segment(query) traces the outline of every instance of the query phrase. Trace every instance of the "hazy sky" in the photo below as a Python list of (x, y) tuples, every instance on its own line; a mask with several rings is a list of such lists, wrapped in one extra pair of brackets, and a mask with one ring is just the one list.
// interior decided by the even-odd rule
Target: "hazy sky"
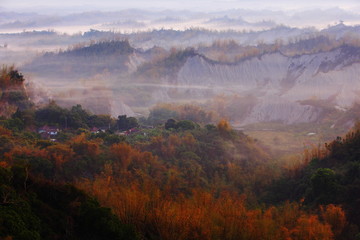
[(54, 11), (58, 10), (63, 12), (63, 10), (76, 12), (80, 11), (101, 10), (118, 10), (130, 8), (154, 9), (173, 9), (180, 10), (213, 11), (237, 8), (256, 9), (285, 10), (298, 10), (316, 8), (328, 8), (337, 7), (349, 10), (358, 11), (360, 10), (360, 0), (60, 0), (0, 0), (0, 8), (8, 10), (29, 11), (44, 10), (50, 8)]

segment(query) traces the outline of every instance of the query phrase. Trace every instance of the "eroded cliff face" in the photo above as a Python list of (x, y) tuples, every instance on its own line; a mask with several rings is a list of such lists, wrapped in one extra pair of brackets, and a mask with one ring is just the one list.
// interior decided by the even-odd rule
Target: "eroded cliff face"
[(249, 123), (267, 121), (280, 121), (286, 123), (313, 122), (318, 120), (322, 112), (322, 106), (307, 105), (301, 101), (312, 99), (325, 100), (334, 107), (347, 108), (359, 100), (360, 82), (360, 49), (352, 47), (344, 46), (331, 51), (314, 54), (289, 57), (279, 53), (273, 53), (247, 59), (234, 64), (224, 64), (211, 61), (200, 55), (190, 57), (178, 73), (174, 84), (182, 88), (186, 86), (190, 89), (196, 88), (199, 96), (200, 86), (213, 89), (213, 94), (251, 94), (257, 97), (257, 103), (242, 122)]
[[(360, 48), (344, 45), (329, 51), (294, 56), (284, 54), (279, 51), (246, 58), (234, 63), (228, 63), (218, 62), (210, 59), (191, 48), (175, 52), (169, 52), (161, 48), (155, 47), (146, 51), (134, 50), (127, 44), (123, 43), (123, 50), (118, 53), (107, 50), (109, 43), (91, 46), (96, 49), (101, 47), (103, 55), (99, 56), (95, 54), (85, 61), (75, 53), (69, 52), (64, 62), (64, 53), (47, 55), (24, 67), (26, 73), (32, 74), (34, 80), (47, 87), (57, 101), (65, 100), (82, 104), (95, 113), (104, 113), (111, 114), (115, 117), (120, 114), (134, 115), (138, 108), (142, 110), (160, 102), (171, 102), (190, 103), (195, 101), (203, 103), (211, 100), (218, 95), (239, 95), (242, 102), (249, 95), (252, 100), (248, 103), (234, 104), (228, 109), (238, 112), (232, 120), (240, 124), (259, 122), (278, 121), (288, 124), (306, 122), (315, 122), (322, 118), (326, 107), (345, 109), (351, 107), (353, 103), (360, 101)], [(63, 68), (68, 65), (72, 69)]]

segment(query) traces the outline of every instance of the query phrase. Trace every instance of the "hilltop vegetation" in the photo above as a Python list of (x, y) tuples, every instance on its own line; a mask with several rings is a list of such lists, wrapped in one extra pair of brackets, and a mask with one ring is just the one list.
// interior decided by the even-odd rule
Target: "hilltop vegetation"
[(62, 52), (60, 52), (60, 56), (61, 55), (80, 57), (90, 58), (93, 57), (101, 57), (105, 56), (108, 57), (112, 55), (120, 55), (124, 54), (124, 55), (133, 53), (135, 50), (134, 48), (130, 46), (128, 40), (111, 40), (113, 41), (91, 42), (88, 46), (84, 44), (79, 44), (74, 46), (70, 49), (66, 51)]
[(61, 75), (67, 75), (71, 74), (68, 81), (78, 78), (88, 78), (105, 71), (111, 71), (112, 73), (119, 74), (123, 73), (127, 71), (126, 61), (128, 60), (128, 56), (136, 50), (131, 46), (127, 40), (114, 40), (112, 41), (107, 41), (91, 42), (88, 44), (80, 43), (65, 51), (60, 51), (57, 53), (46, 53), (42, 56), (35, 59), (30, 65), (23, 67), (25, 71), (30, 70), (34, 72), (44, 73), (42, 72), (45, 71), (47, 75), (57, 79)]
[(1, 69), (0, 82), (0, 116), (11, 116), (17, 109), (21, 109), (21, 110), (25, 109), (31, 105), (26, 92), (23, 84), (24, 80), (23, 75), (16, 70), (12, 67), (5, 67)]
[(150, 79), (154, 80), (163, 78), (174, 79), (177, 73), (185, 63), (188, 58), (198, 55), (193, 48), (188, 48), (184, 50), (174, 48), (170, 50), (170, 55), (160, 56), (160, 58), (156, 58), (154, 62), (147, 62), (139, 66), (136, 73), (135, 72), (135, 77), (140, 77), (140, 79), (145, 78), (144, 80), (148, 80)]

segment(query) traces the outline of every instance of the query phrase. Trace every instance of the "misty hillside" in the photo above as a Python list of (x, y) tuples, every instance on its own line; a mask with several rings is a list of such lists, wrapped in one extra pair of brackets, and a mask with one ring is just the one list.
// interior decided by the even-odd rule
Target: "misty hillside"
[[(126, 63), (127, 65), (128, 57), (136, 50), (130, 46), (128, 41), (109, 41), (107, 42), (100, 42), (96, 44), (85, 45), (83, 46), (79, 45), (70, 50), (58, 52), (57, 54), (53, 53), (47, 53), (40, 58), (34, 60), (34, 62), (31, 66), (31, 71), (38, 72), (42, 72), (46, 71), (46, 73), (49, 77), (56, 76), (66, 73), (71, 74), (71, 79), (78, 79), (82, 77), (90, 77), (103, 72), (105, 70), (120, 74), (127, 70)], [(29, 71), (29, 67), (24, 66), (24, 71)]]
[[(235, 95), (243, 99), (241, 104), (235, 104), (230, 112), (222, 112), (232, 121), (241, 125), (259, 122), (281, 122), (287, 124), (317, 122), (327, 117), (329, 111), (345, 111), (358, 101), (359, 84), (357, 80), (359, 74), (360, 52), (356, 38), (347, 36), (339, 39), (326, 35), (315, 35), (314, 37), (306, 38), (284, 44), (280, 41), (273, 44), (260, 44), (256, 46), (239, 45), (235, 40), (217, 41), (211, 45), (182, 49), (173, 48), (169, 51), (160, 47), (154, 47), (148, 50), (136, 49), (127, 41), (118, 40), (94, 42), (76, 46), (71, 49), (57, 53), (46, 53), (20, 68), (27, 74), (31, 74), (35, 80), (46, 85), (55, 99), (68, 106), (78, 101), (98, 113), (124, 114), (133, 115), (138, 111), (142, 114), (146, 114), (146, 109), (160, 102), (197, 102), (212, 111), (213, 99), (220, 95), (230, 96)], [(69, 86), (72, 91), (66, 91)], [(319, 102), (326, 101), (325, 105)], [(95, 100), (95, 105), (91, 104)]]

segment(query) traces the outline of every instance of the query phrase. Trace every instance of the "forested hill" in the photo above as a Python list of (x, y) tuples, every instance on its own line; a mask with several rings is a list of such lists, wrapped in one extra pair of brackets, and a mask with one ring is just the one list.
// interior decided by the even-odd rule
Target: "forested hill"
[[(346, 141), (339, 140), (329, 146), (333, 154), (328, 155), (330, 162), (343, 156), (349, 159), (348, 171), (354, 172), (353, 178), (345, 178), (339, 183), (334, 172), (338, 171), (338, 165), (331, 165), (335, 170), (328, 170), (322, 166), (310, 180), (312, 189), (302, 202), (297, 196), (284, 202), (279, 193), (289, 191), (294, 180), (289, 179), (283, 190), (272, 187), (285, 172), (285, 168), (264, 149), (259, 142), (232, 128), (225, 119), (215, 124), (198, 123), (190, 120), (189, 116), (207, 120), (207, 114), (194, 107), (185, 106), (166, 111), (153, 111), (149, 118), (138, 121), (135, 117), (120, 116), (116, 119), (109, 116), (91, 114), (78, 105), (70, 109), (64, 109), (51, 102), (43, 107), (30, 105), (25, 109), (18, 108), (15, 114), (0, 119), (0, 238), (18, 239), (121, 239), (208, 240), (212, 239), (231, 240), (235, 239), (254, 240), (260, 239), (277, 240), (309, 240), (313, 239), (332, 240), (353, 240), (358, 232), (356, 219), (349, 210), (355, 203), (342, 198), (328, 199), (325, 191), (354, 191), (339, 186), (351, 182), (355, 188), (356, 175), (357, 147), (359, 134), (355, 134)], [(170, 110), (172, 118), (164, 118)], [(352, 149), (346, 156), (347, 146)], [(316, 193), (320, 189), (320, 199)]]
[[(30, 240), (51, 239), (138, 239), (134, 228), (121, 222), (112, 212), (109, 208), (101, 207), (97, 200), (70, 184), (66, 184), (66, 178), (56, 178), (54, 174), (55, 159), (62, 158), (60, 152), (66, 151), (66, 147), (62, 149), (61, 144), (51, 155), (42, 155), (45, 146), (50, 146), (54, 145), (48, 138), (40, 135), (37, 129), (44, 124), (53, 124), (51, 116), (59, 120), (58, 116), (54, 115), (55, 110), (48, 110), (45, 119), (38, 121), (40, 116), (44, 117), (29, 100), (24, 85), (24, 76), (12, 67), (2, 69), (0, 79), (0, 239), (26, 239)], [(73, 128), (74, 120), (71, 124), (73, 118), (69, 118), (69, 126)]]
[(267, 199), (272, 204), (290, 200), (298, 200), (303, 199), (303, 204), (311, 208), (318, 206), (329, 204), (338, 204), (342, 205), (348, 217), (350, 224), (343, 236), (345, 238), (348, 233), (360, 228), (360, 190), (359, 186), (360, 180), (360, 134), (359, 123), (354, 129), (344, 137), (338, 137), (333, 141), (320, 148), (312, 150), (308, 157), (308, 163), (301, 167), (290, 172), (288, 176), (280, 179), (273, 184)]

